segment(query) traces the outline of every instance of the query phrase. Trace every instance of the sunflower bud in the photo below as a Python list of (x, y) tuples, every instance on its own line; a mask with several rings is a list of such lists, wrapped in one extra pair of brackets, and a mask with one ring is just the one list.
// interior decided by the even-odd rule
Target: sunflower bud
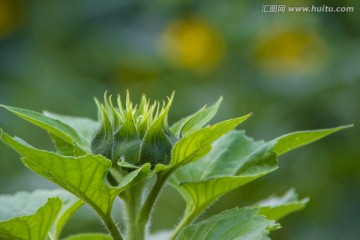
[(142, 142), (140, 153), (140, 164), (150, 163), (154, 166), (159, 163), (164, 164), (169, 164), (171, 157), (171, 151), (175, 142), (175, 138), (168, 129), (167, 122), (167, 115), (171, 102), (169, 99), (169, 104), (164, 108), (162, 110), (159, 117), (156, 120), (150, 127), (146, 133)]
[(116, 131), (114, 136), (113, 151), (113, 155), (112, 157), (113, 161), (117, 161), (120, 159), (124, 160), (128, 163), (134, 164), (134, 165), (138, 164), (139, 160), (139, 150), (141, 142), (139, 135), (138, 135), (134, 121), (133, 120), (132, 107), (131, 104), (127, 111), (127, 115), (125, 120), (117, 132)]
[(172, 147), (177, 140), (169, 130), (167, 122), (167, 116), (173, 97), (169, 98), (167, 104), (163, 103), (161, 107), (157, 101), (150, 105), (150, 101), (143, 96), (139, 106), (131, 104), (129, 93), (127, 93), (125, 108), (123, 105), (119, 96), (117, 100), (118, 105), (115, 109), (110, 96), (108, 99), (105, 92), (104, 101), (102, 105), (96, 100), (99, 114), (99, 129), (93, 135), (91, 143), (91, 149), (94, 154), (100, 154), (113, 161), (113, 166), (138, 166), (146, 163), (150, 163), (154, 167), (157, 163), (166, 164), (170, 163)]
[(99, 126), (99, 127), (95, 132), (92, 137), (91, 142), (91, 149), (94, 154), (97, 154), (102, 155), (108, 158), (111, 158), (112, 154), (113, 136), (113, 131), (111, 121), (110, 121), (105, 109), (104, 105), (100, 105), (100, 103), (96, 100), (95, 99), (98, 110)]

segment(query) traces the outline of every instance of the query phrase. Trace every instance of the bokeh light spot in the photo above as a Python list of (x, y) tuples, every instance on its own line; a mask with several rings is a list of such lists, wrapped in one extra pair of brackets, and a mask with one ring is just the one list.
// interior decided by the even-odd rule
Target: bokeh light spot
[(306, 30), (294, 28), (280, 31), (275, 31), (268, 34), (262, 34), (259, 38), (256, 49), (255, 54), (256, 63), (261, 69), (267, 73), (274, 74), (285, 75), (289, 73), (312, 73), (317, 71), (322, 68), (328, 57), (326, 46), (321, 36), (313, 30)]
[(7, 36), (11, 34), (19, 25), (21, 21), (22, 13), (22, 9), (20, 3), (16, 0), (0, 0), (0, 38), (6, 37)]
[(165, 56), (169, 61), (171, 63), (178, 67), (196, 70), (210, 70), (217, 67), (224, 54), (225, 45), (220, 33), (204, 21), (197, 19), (186, 19), (184, 20), (180, 20), (170, 23), (164, 30), (162, 34), (162, 46), (161, 48)]

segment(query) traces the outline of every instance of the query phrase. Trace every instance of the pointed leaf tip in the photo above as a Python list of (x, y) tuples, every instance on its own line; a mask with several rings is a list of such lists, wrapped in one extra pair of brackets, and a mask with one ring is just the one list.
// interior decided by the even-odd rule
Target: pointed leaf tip
[(2, 105), (0, 106), (4, 108), (13, 114), (35, 125), (60, 138), (64, 141), (72, 145), (80, 152), (84, 153), (84, 149), (86, 149), (82, 140), (79, 135), (75, 130), (75, 129), (68, 125), (58, 120), (44, 115), (38, 112), (33, 111), (21, 108), (13, 107)]
[(184, 165), (191, 162), (195, 161), (199, 159), (208, 153), (211, 149), (211, 143), (222, 136), (238, 126), (241, 123), (248, 119), (252, 115), (248, 114), (238, 118), (230, 119), (202, 129), (198, 130), (179, 140), (174, 146), (172, 153), (172, 157), (171, 161), (172, 165), (177, 166)]
[(206, 105), (199, 110), (195, 113), (180, 120), (171, 126), (171, 130), (174, 134), (176, 137), (181, 138), (190, 134), (195, 131), (200, 129), (210, 122), (211, 119), (215, 116), (222, 101), (222, 97), (220, 97), (214, 104), (209, 107), (206, 106)]
[(316, 141), (338, 131), (346, 129), (351, 127), (354, 125), (344, 125), (346, 126), (341, 126), (333, 128), (331, 128), (316, 130), (300, 131), (287, 134), (273, 140), (274, 147), (274, 151), (276, 152), (278, 156), (286, 153), (292, 150), (303, 146)]
[(277, 220), (286, 216), (296, 211), (303, 209), (309, 201), (309, 198), (298, 199), (298, 197), (294, 189), (289, 189), (284, 195), (280, 196), (270, 196), (269, 198), (259, 201), (252, 206), (259, 209), (259, 214), (264, 215), (268, 219), (273, 220)]

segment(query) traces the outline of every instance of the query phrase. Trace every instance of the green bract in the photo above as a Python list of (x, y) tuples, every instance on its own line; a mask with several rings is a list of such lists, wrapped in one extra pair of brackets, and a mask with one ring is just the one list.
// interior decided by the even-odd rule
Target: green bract
[[(216, 103), (180, 120), (172, 125), (168, 125), (168, 116), (173, 97), (168, 98), (167, 103), (151, 102), (144, 95), (138, 105), (132, 103), (128, 92), (124, 106), (119, 95), (115, 105), (111, 96), (104, 95), (103, 103), (95, 100), (98, 111), (98, 121), (85, 118), (65, 116), (48, 112), (39, 113), (24, 109), (0, 105), (5, 109), (47, 131), (55, 147), (55, 152), (37, 149), (19, 138), (10, 136), (0, 129), (0, 140), (20, 154), (22, 162), (35, 173), (59, 185), (62, 189), (47, 191), (40, 190), (30, 193), (20, 192), (12, 196), (8, 195), (0, 196), (0, 239), (29, 239), (33, 240), (58, 239), (61, 235), (61, 230), (75, 211), (84, 204), (88, 205), (99, 215), (109, 233), (82, 233), (64, 238), (69, 240), (94, 239), (123, 239), (132, 240), (155, 239), (245, 239), (249, 240), (268, 239), (269, 232), (281, 227), (276, 221), (290, 213), (301, 209), (309, 202), (307, 198), (299, 200), (294, 190), (289, 191), (281, 197), (271, 197), (247, 207), (230, 209), (199, 222), (197, 218), (202, 212), (223, 195), (271, 172), (278, 168), (277, 157), (292, 150), (348, 127), (344, 126), (330, 129), (297, 132), (276, 138), (268, 142), (262, 141), (255, 141), (247, 136), (244, 131), (233, 130), (241, 123), (249, 118), (251, 114), (217, 123), (213, 125), (208, 125), (220, 106), (221, 97)], [(165, 183), (175, 188), (180, 194), (187, 205), (182, 219), (172, 231), (149, 235), (146, 230), (152, 209)], [(112, 208), (116, 198), (124, 204), (124, 212), (119, 213), (124, 221), (125, 228), (122, 233), (112, 217)]]
[(173, 96), (169, 99), (167, 104), (155, 102), (151, 104), (150, 101), (143, 95), (139, 106), (131, 104), (129, 93), (127, 93), (126, 103), (124, 107), (119, 95), (117, 99), (117, 107), (114, 107), (111, 97), (104, 96), (104, 102), (102, 105), (96, 100), (98, 110), (99, 126), (91, 138), (91, 147), (92, 153), (102, 155), (112, 160), (113, 166), (124, 166), (127, 164), (137, 166), (148, 163), (155, 167), (158, 163), (167, 164), (170, 162), (172, 148), (177, 139), (169, 129), (167, 121), (167, 115), (170, 108)]

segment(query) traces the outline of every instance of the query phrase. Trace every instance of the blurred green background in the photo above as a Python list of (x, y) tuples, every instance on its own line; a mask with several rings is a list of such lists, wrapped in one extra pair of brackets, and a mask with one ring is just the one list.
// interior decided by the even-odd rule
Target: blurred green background
[[(291, 131), (331, 127), (355, 122), (355, 127), (282, 157), (278, 171), (232, 193), (216, 203), (206, 214), (213, 214), (226, 208), (248, 204), (273, 194), (281, 194), (294, 186), (302, 197), (309, 196), (311, 200), (307, 208), (282, 220), (283, 228), (271, 234), (274, 239), (354, 239), (360, 238), (360, 143), (358, 123), (360, 118), (360, 4), (354, 0), (310, 1), (240, 1), (230, 0), (226, 1), (122, 0), (84, 0), (70, 1), (0, 0), (0, 103), (39, 111), (44, 110), (66, 114), (96, 118), (96, 112), (93, 97), (101, 98), (105, 90), (115, 95), (130, 90), (133, 100), (145, 92), (151, 99), (163, 99), (175, 89), (176, 95), (170, 116), (170, 123), (195, 111), (207, 103), (211, 104), (222, 95), (225, 99), (214, 122), (252, 112), (256, 115), (240, 127), (256, 139), (268, 140)], [(0, 194), (9, 194), (21, 190), (30, 191), (37, 188), (50, 188), (54, 186), (27, 170), (13, 151), (0, 144)], [(154, 222), (151, 232), (172, 227), (180, 217), (184, 203), (173, 189), (166, 189), (153, 216)], [(20, 136), (35, 146), (52, 149), (46, 133), (0, 109), (0, 126), (11, 134)], [(264, 4), (295, 6), (353, 6), (354, 13), (261, 13)], [(74, 216), (65, 232), (72, 233), (88, 230), (106, 231), (94, 218), (88, 218), (93, 213), (85, 208)]]

